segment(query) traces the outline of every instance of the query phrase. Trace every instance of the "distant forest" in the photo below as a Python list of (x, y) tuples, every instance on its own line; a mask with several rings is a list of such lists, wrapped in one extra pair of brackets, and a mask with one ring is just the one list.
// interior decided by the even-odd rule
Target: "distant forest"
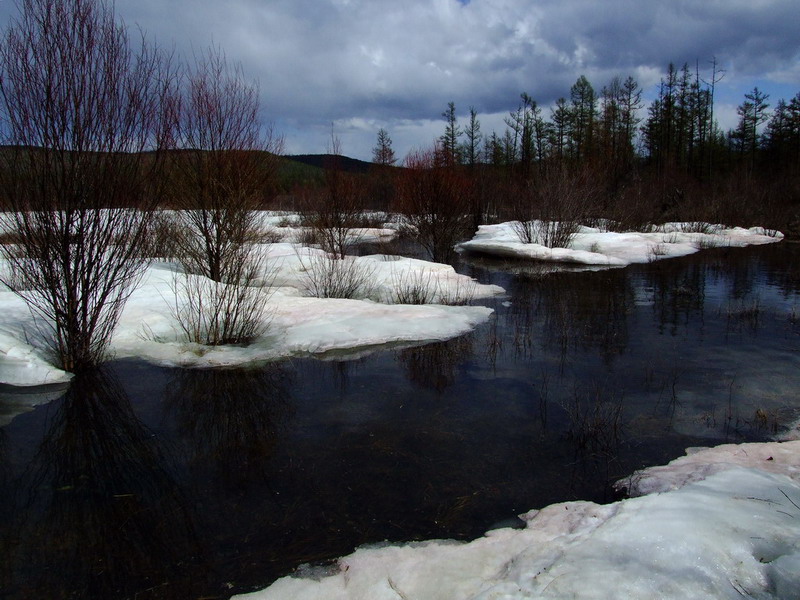
[(472, 203), (489, 211), (485, 218), (514, 217), (515, 208), (526, 196), (534, 203), (539, 189), (555, 179), (554, 172), (569, 173), (584, 189), (583, 217), (611, 218), (635, 228), (646, 223), (680, 220), (708, 221), (740, 225), (758, 224), (800, 233), (797, 214), (800, 203), (800, 92), (789, 100), (774, 100), (757, 88), (746, 94), (738, 109), (739, 122), (734, 130), (720, 130), (714, 112), (715, 88), (724, 75), (714, 60), (705, 76), (698, 67), (668, 65), (656, 98), (645, 108), (641, 88), (634, 78), (614, 78), (598, 92), (584, 75), (579, 77), (568, 93), (546, 112), (530, 94), (521, 94), (518, 107), (505, 118), (505, 132), (483, 133), (475, 108), (471, 108), (466, 122), (459, 122), (453, 102), (443, 111), (444, 131), (431, 150), (413, 153), (401, 163), (395, 158), (388, 131), (380, 130), (372, 155), (375, 165), (458, 169), (467, 180), (460, 185), (475, 197)]

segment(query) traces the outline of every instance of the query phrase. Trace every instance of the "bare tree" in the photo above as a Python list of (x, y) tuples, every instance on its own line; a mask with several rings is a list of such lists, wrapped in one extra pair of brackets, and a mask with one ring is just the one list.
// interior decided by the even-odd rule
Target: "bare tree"
[(310, 190), (304, 201), (305, 207), (304, 224), (311, 229), (314, 238), (321, 248), (330, 254), (333, 259), (342, 259), (346, 256), (348, 248), (358, 243), (361, 239), (360, 230), (364, 223), (364, 212), (366, 205), (365, 190), (363, 184), (352, 175), (345, 172), (342, 167), (342, 152), (340, 139), (332, 131), (328, 154), (324, 163), (324, 184), (318, 190)]
[(210, 345), (246, 342), (260, 333), (267, 297), (256, 284), (264, 278), (264, 260), (256, 245), (260, 233), (257, 210), (264, 202), (270, 189), (282, 140), (261, 126), (258, 116), (259, 106), (257, 85), (246, 81), (239, 65), (229, 66), (223, 53), (217, 48), (212, 48), (197, 58), (188, 73), (178, 122), (176, 141), (182, 152), (176, 153), (172, 162), (171, 205), (179, 209), (174, 216), (180, 231), (175, 237), (177, 258), (187, 274), (200, 276), (175, 280), (178, 288), (186, 298), (186, 304), (176, 304), (176, 314), (190, 340)]
[(69, 371), (80, 371), (101, 362), (125, 303), (145, 267), (148, 232), (161, 191), (154, 184), (165, 144), (169, 139), (175, 77), (169, 58), (142, 38), (132, 45), (125, 28), (116, 22), (113, 8), (101, 0), (21, 0), (19, 17), (10, 24), (0, 49), (0, 143), (6, 146), (0, 156), (0, 192), (9, 211), (4, 216), (16, 236), (17, 246), (0, 245), (8, 269), (1, 280), (27, 302), (60, 366)]
[(426, 250), (434, 261), (445, 262), (452, 260), (454, 256), (454, 245), (465, 238), (469, 228), (469, 181), (458, 168), (439, 165), (449, 160), (446, 155), (448, 151), (444, 149), (445, 157), (440, 159), (436, 150), (410, 152), (405, 161), (405, 168), (399, 177), (398, 206), (400, 212), (404, 215), (409, 231)]

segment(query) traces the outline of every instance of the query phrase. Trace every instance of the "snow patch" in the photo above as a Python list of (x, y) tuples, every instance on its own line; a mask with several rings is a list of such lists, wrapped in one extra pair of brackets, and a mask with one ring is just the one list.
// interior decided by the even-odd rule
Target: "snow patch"
[(334, 574), (319, 574), (313, 579), (291, 576), (280, 579), (265, 590), (236, 597), (253, 600), (328, 600), (420, 598), (432, 599), (610, 598), (739, 599), (743, 597), (770, 598), (800, 598), (800, 442), (730, 445), (697, 451), (668, 465), (643, 471), (639, 481), (647, 481), (649, 490), (670, 490), (603, 505), (586, 502), (564, 502), (522, 515), (528, 524), (524, 530), (503, 529), (490, 531), (482, 538), (463, 544), (440, 540), (359, 549), (338, 561)]
[[(446, 301), (465, 294), (472, 298), (486, 298), (505, 292), (501, 287), (479, 284), (467, 276), (456, 273), (451, 266), (404, 258), (381, 255), (347, 258), (369, 273), (369, 296), (362, 299), (323, 299), (304, 296), (310, 261), (326, 257), (321, 249), (299, 247), (289, 242), (260, 245), (266, 259), (262, 281), (273, 286), (265, 318), (268, 322), (266, 333), (248, 346), (204, 346), (187, 342), (174, 318), (174, 304), (185, 302), (185, 298), (175, 295), (175, 278), (185, 277), (174, 264), (154, 263), (147, 269), (140, 284), (129, 298), (111, 341), (110, 352), (117, 357), (139, 357), (164, 365), (204, 367), (233, 366), (299, 355), (328, 353), (334, 351), (362, 351), (391, 344), (415, 344), (449, 339), (466, 333), (487, 320), (493, 310), (483, 306), (453, 306), (438, 304), (411, 305), (389, 304), (399, 285), (414, 278), (430, 282), (436, 290), (430, 302)], [(68, 381), (71, 376), (53, 366), (47, 359), (46, 347), (29, 338), (29, 332), (38, 330), (38, 324), (22, 300), (9, 290), (0, 290), (0, 382), (21, 386), (28, 386)]]
[(729, 228), (719, 225), (684, 223), (666, 223), (647, 233), (631, 232), (620, 233), (582, 226), (573, 237), (568, 248), (550, 248), (537, 244), (522, 243), (515, 230), (513, 221), (499, 224), (481, 226), (472, 240), (458, 244), (461, 250), (509, 258), (613, 267), (621, 267), (636, 263), (644, 263), (692, 254), (703, 248), (720, 247), (737, 247), (778, 242), (784, 237), (780, 232), (769, 232), (760, 226), (747, 229), (739, 227)]

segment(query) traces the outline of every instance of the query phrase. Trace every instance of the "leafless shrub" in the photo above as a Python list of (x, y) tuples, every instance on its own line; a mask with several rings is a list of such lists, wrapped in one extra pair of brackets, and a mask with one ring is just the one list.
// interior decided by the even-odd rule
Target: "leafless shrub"
[(210, 345), (247, 343), (262, 333), (268, 321), (265, 314), (268, 295), (256, 284), (264, 271), (264, 258), (255, 244), (265, 241), (257, 210), (263, 202), (275, 170), (275, 153), (280, 150), (282, 140), (261, 127), (258, 117), (258, 91), (256, 86), (246, 81), (238, 65), (231, 67), (218, 49), (212, 48), (198, 58), (188, 74), (176, 137), (183, 150), (172, 159), (171, 204), (179, 209), (171, 214), (174, 226), (180, 233), (172, 241), (177, 259), (187, 276), (177, 279), (174, 285), (176, 295), (175, 316), (190, 341)]
[(331, 135), (331, 152), (324, 165), (324, 185), (320, 188), (303, 191), (301, 198), (304, 206), (304, 212), (301, 223), (312, 231), (316, 243), (325, 251), (341, 259), (345, 257), (349, 248), (361, 241), (360, 229), (364, 222), (365, 197), (363, 185), (352, 175), (344, 172), (341, 168), (341, 146), (337, 136)]
[(160, 210), (155, 217), (149, 240), (149, 248), (148, 255), (152, 258), (158, 259), (170, 262), (176, 261), (179, 254), (179, 249), (182, 245), (181, 238), (186, 234), (170, 213), (166, 213)]
[(438, 302), (440, 304), (455, 306), (465, 305), (470, 303), (474, 299), (477, 282), (471, 279), (457, 279), (454, 285), (446, 287), (442, 286), (439, 293)]
[(314, 246), (321, 246), (320, 239), (317, 232), (314, 228), (302, 228), (296, 235), (296, 242), (303, 246), (313, 247)]
[(416, 271), (405, 271), (400, 273), (392, 272), (392, 289), (391, 302), (397, 304), (422, 305), (432, 303), (436, 297), (437, 293), (438, 283), (431, 270), (424, 269)]
[(667, 251), (664, 243), (657, 243), (650, 246), (648, 250), (648, 262), (654, 262), (660, 259), (667, 254)]
[(284, 240), (284, 236), (282, 232), (276, 227), (268, 227), (261, 231), (258, 236), (258, 242), (265, 244), (279, 243)]
[(268, 280), (265, 285), (265, 262), (263, 256), (255, 253), (252, 246), (243, 245), (238, 248), (239, 255), (226, 266), (225, 282), (215, 281), (202, 275), (176, 273), (172, 284), (175, 295), (173, 314), (188, 341), (206, 345), (247, 344), (265, 332), (271, 320), (267, 304), (270, 297)]
[(575, 234), (580, 230), (580, 223), (573, 221), (546, 221), (534, 220), (532, 221), (514, 221), (512, 225), (520, 240), (524, 243), (536, 244), (551, 248), (567, 248)]
[(680, 228), (682, 232), (687, 233), (692, 233), (709, 234), (713, 233), (715, 229), (714, 226), (706, 222), (700, 221), (691, 221), (687, 222), (681, 223)]
[(375, 270), (373, 266), (354, 257), (347, 256), (340, 258), (323, 252), (310, 254), (300, 259), (304, 270), (304, 285), (306, 293), (310, 296), (320, 298), (362, 299), (370, 296), (374, 290), (373, 276)]
[(541, 221), (535, 220), (531, 220), (524, 219), (512, 221), (512, 227), (520, 242), (527, 244), (540, 244), (540, 237), (539, 233)]
[(528, 181), (518, 192), (513, 208), (514, 214), (514, 228), (521, 242), (539, 244), (550, 248), (559, 247), (568, 247), (589, 207), (593, 206), (599, 193), (598, 187), (593, 181), (589, 170), (571, 171), (564, 167), (554, 167), (543, 172), (537, 180)]
[(257, 86), (246, 81), (239, 65), (229, 66), (222, 52), (213, 47), (196, 60), (188, 75), (176, 136), (178, 145), (184, 149), (172, 156), (170, 196), (171, 204), (177, 208), (173, 217), (184, 234), (177, 239), (179, 258), (189, 272), (198, 273), (218, 282), (230, 280), (224, 272), (232, 267), (228, 264), (240, 258), (240, 245), (259, 241), (260, 234), (257, 210), (264, 201), (276, 168), (275, 154), (282, 148), (282, 138), (273, 135), (271, 129), (262, 127), (258, 117), (259, 105)]
[(665, 233), (667, 234), (662, 235), (662, 242), (666, 244), (674, 244), (678, 242), (678, 236), (677, 232)]
[(397, 304), (413, 304), (418, 305), (427, 304), (466, 305), (474, 299), (477, 282), (468, 278), (458, 278), (446, 283), (444, 276), (431, 270), (423, 269), (392, 274), (392, 285), (393, 289), (391, 301)]
[(609, 221), (609, 230), (620, 232), (634, 231), (639, 232), (650, 232), (654, 223), (657, 219), (657, 204), (652, 193), (652, 187), (654, 183), (648, 180), (642, 180), (638, 174), (634, 174), (631, 180), (614, 194), (609, 200), (608, 213), (611, 217)]
[(621, 420), (623, 404), (621, 398), (612, 397), (605, 399), (602, 391), (598, 390), (583, 397), (576, 389), (571, 398), (561, 404), (569, 418), (569, 427), (567, 435), (575, 444), (578, 450), (605, 453), (613, 453), (621, 438), (622, 430)]
[(111, 336), (126, 301), (146, 266), (148, 239), (155, 207), (161, 196), (158, 173), (176, 104), (174, 71), (164, 54), (142, 41), (134, 49), (124, 28), (116, 23), (112, 7), (99, 0), (21, 0), (21, 16), (11, 24), (0, 47), (0, 144), (6, 146), (0, 154), (0, 186), (17, 246), (0, 245), (0, 249), (17, 281), (13, 286), (48, 330), (48, 341), (60, 366), (69, 371), (85, 370), (103, 360)]
[(469, 213), (469, 180), (457, 167), (443, 166), (436, 150), (411, 152), (405, 160), (405, 169), (399, 174), (397, 199), (399, 211), (404, 217), (403, 233), (417, 240), (425, 249), (434, 262), (448, 262), (455, 257), (454, 245), (467, 237), (470, 222)]
[(725, 239), (721, 239), (701, 234), (694, 239), (693, 244), (696, 248), (701, 250), (714, 248), (722, 246), (729, 245), (730, 241)]
[(293, 215), (283, 215), (280, 219), (278, 223), (278, 227), (295, 227), (301, 225), (301, 216), (292, 214)]
[(330, 173), (325, 176), (329, 188), (307, 192), (304, 198), (306, 209), (303, 214), (302, 225), (307, 228), (305, 240), (340, 258), (346, 256), (349, 249), (359, 243), (363, 237), (360, 231), (362, 224), (361, 210), (363, 206), (358, 184), (343, 173)]

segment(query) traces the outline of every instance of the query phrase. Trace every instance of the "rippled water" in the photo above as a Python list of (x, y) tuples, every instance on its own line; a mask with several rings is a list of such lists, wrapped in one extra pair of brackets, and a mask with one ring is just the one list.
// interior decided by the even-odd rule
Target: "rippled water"
[[(640, 467), (665, 462), (683, 453), (684, 447), (769, 438), (800, 418), (800, 308), (800, 248), (787, 242), (767, 247), (708, 251), (691, 257), (603, 272), (562, 271), (466, 257), (459, 268), (484, 282), (501, 284), (509, 294), (491, 301), (496, 317), (469, 336), (419, 347), (386, 349), (362, 358), (299, 359), (247, 369), (213, 371), (166, 369), (131, 360), (112, 362), (96, 374), (76, 379), (68, 390), (40, 390), (35, 409), (17, 415), (0, 429), (0, 585), (8, 598), (220, 598), (262, 587), (303, 563), (322, 563), (365, 543), (449, 537), (467, 540), (532, 508), (571, 499), (612, 500), (611, 483)], [(3, 387), (0, 405), (8, 420), (34, 397)]]

